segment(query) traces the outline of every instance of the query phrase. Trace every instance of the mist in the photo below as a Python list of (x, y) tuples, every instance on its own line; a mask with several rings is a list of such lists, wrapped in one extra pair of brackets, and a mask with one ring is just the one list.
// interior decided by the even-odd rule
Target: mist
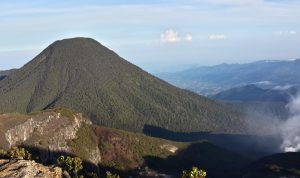
[[(268, 109), (268, 103), (255, 106), (251, 105), (246, 108), (246, 118), (248, 126), (250, 133), (254, 133), (261, 136), (269, 136), (280, 141), (275, 143), (275, 148), (271, 148), (273, 152), (296, 152), (300, 151), (300, 93), (294, 96), (290, 96), (289, 102), (286, 104), (282, 104), (281, 109), (277, 108), (277, 112), (274, 112), (274, 108), (272, 109)], [(274, 140), (270, 140), (262, 144), (265, 146), (274, 145)]]
[(296, 152), (300, 150), (300, 97), (299, 93), (296, 97), (292, 97), (290, 102), (286, 106), (289, 111), (290, 116), (289, 116), (287, 120), (282, 122), (280, 126), (280, 130), (279, 130), (282, 137), (283, 141), (281, 148), (284, 152)]

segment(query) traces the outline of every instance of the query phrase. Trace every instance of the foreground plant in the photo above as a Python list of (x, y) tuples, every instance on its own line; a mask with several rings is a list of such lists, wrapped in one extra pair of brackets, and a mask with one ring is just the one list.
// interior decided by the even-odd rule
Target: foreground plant
[(32, 159), (32, 155), (24, 148), (20, 147), (11, 147), (11, 149), (7, 151), (3, 150), (0, 150), (0, 158), (1, 158), (16, 159), (14, 158), (21, 159), (30, 160)]
[(120, 178), (120, 176), (116, 174), (112, 174), (111, 172), (107, 171), (106, 174), (106, 178)]
[(64, 156), (60, 156), (57, 160), (57, 162), (59, 165), (60, 166), (65, 170), (75, 177), (75, 178), (79, 177), (78, 174), (79, 171), (83, 169), (82, 162), (82, 160), (80, 158), (76, 157)]
[(191, 167), (193, 168), (189, 171), (183, 171), (182, 176), (182, 178), (205, 178), (207, 174), (204, 170), (200, 169), (199, 169), (196, 167)]

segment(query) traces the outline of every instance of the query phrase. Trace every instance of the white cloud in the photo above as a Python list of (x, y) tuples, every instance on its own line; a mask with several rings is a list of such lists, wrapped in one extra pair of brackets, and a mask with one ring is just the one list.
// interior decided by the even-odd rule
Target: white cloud
[(181, 41), (181, 39), (178, 32), (172, 29), (169, 29), (167, 30), (163, 33), (161, 35), (161, 41), (165, 43), (173, 43)]
[(298, 33), (294, 30), (286, 30), (284, 31), (279, 31), (275, 33), (275, 34), (283, 36), (288, 36), (295, 35)]
[(258, 5), (260, 5), (264, 3), (264, 0), (198, 0), (198, 2), (204, 2), (215, 5), (224, 5), (241, 6)]
[(211, 40), (223, 40), (227, 37), (223, 34), (211, 34), (207, 37)]
[(168, 43), (174, 43), (184, 41), (191, 41), (193, 40), (193, 36), (190, 34), (188, 34), (184, 37), (180, 36), (178, 32), (176, 30), (172, 29), (169, 29), (167, 30), (163, 33), (162, 33), (160, 37), (161, 37), (161, 42)]
[(191, 34), (187, 34), (185, 38), (186, 41), (192, 41), (193, 39), (192, 35)]

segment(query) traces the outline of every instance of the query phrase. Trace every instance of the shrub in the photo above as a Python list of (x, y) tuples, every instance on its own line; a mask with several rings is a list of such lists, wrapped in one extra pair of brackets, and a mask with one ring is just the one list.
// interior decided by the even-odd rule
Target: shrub
[(0, 150), (0, 158), (4, 158), (11, 159), (18, 158), (23, 159), (30, 160), (32, 159), (32, 155), (24, 148), (20, 147), (12, 147), (11, 149), (7, 151), (3, 150)]
[(107, 171), (106, 174), (106, 178), (120, 178), (119, 175), (115, 174), (110, 173), (112, 172)]
[(83, 169), (82, 162), (82, 160), (81, 159), (77, 157), (73, 157), (67, 156), (68, 157), (62, 156), (60, 156), (57, 160), (58, 165), (62, 167), (65, 170), (70, 173), (73, 177), (78, 178), (79, 176), (78, 177), (78, 172)]
[(204, 170), (200, 169), (196, 168), (198, 167), (193, 167), (192, 170), (188, 171), (183, 171), (182, 178), (205, 178), (206, 176), (206, 172)]
[(7, 151), (0, 149), (0, 158), (7, 158), (8, 157), (7, 152)]
[(90, 172), (86, 174), (86, 177), (89, 178), (98, 178), (97, 174), (93, 172)]

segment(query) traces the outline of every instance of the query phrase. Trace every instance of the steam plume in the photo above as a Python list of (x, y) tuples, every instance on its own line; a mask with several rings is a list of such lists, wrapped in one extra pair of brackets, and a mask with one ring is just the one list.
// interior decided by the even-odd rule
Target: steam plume
[(300, 151), (300, 95), (297, 96), (292, 98), (291, 102), (287, 105), (287, 109), (288, 108), (290, 113), (290, 117), (285, 121), (281, 124), (280, 129), (281, 134), (283, 139), (283, 142), (281, 146), (281, 149), (286, 152), (295, 152)]

